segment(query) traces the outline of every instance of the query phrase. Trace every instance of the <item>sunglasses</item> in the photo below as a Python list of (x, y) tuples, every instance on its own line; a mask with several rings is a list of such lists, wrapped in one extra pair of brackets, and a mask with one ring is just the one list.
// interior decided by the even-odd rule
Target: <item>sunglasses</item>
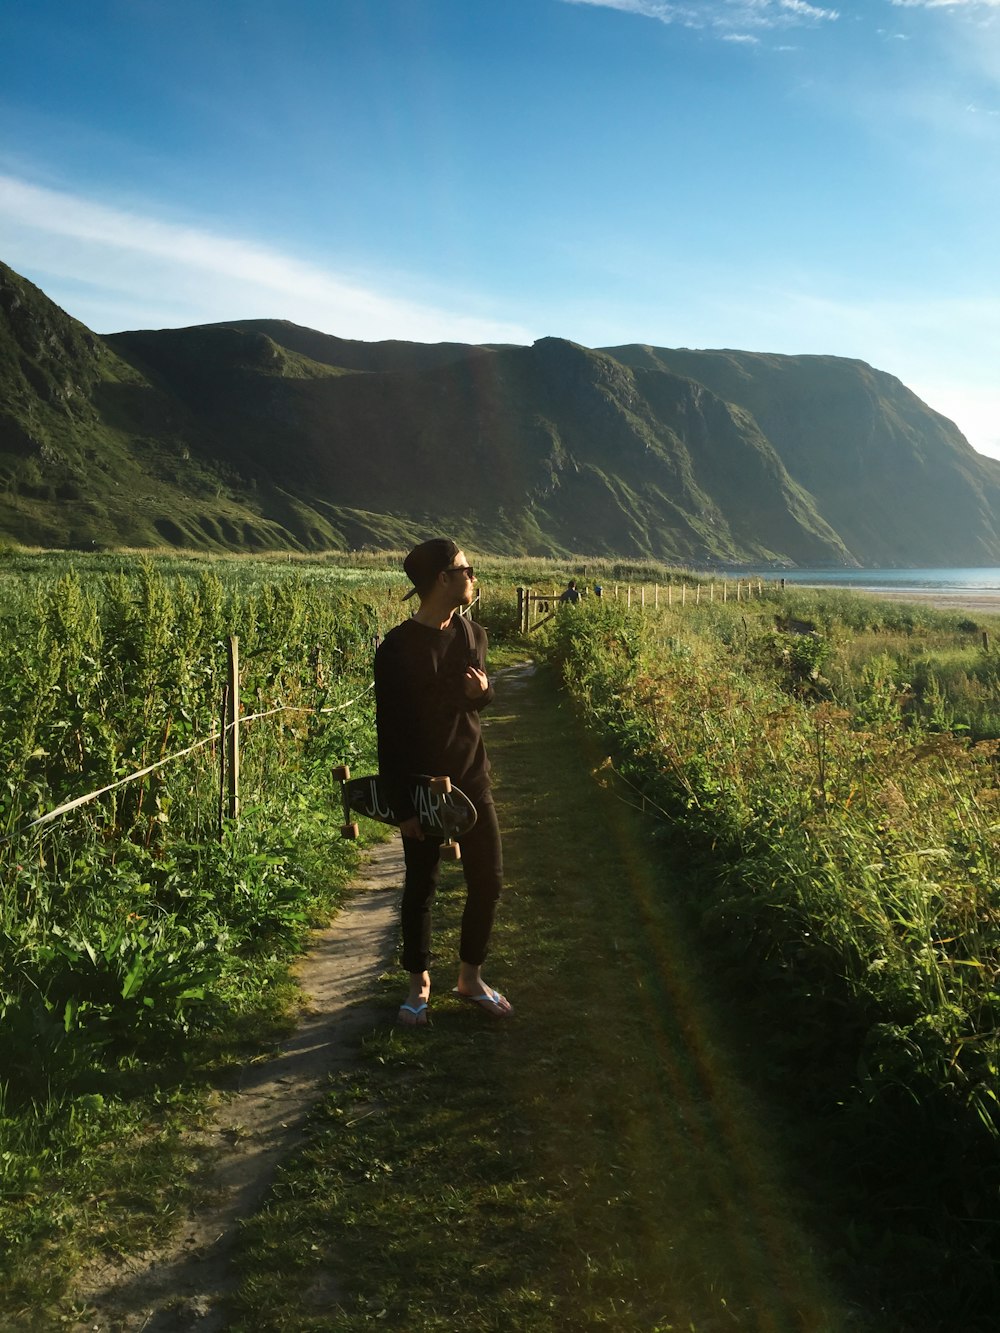
[(470, 580), (475, 578), (473, 566), (469, 565), (464, 566), (452, 566), (447, 568), (445, 572), (449, 574), (460, 573), (468, 576)]

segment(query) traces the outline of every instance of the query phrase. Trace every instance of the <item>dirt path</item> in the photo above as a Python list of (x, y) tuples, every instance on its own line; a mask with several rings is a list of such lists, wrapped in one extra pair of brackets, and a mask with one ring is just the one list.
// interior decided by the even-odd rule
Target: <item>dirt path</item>
[(74, 1294), (77, 1308), (86, 1305), (87, 1317), (76, 1325), (78, 1333), (179, 1333), (193, 1329), (206, 1333), (225, 1328), (224, 1299), (234, 1284), (229, 1264), (240, 1220), (251, 1215), (268, 1189), (277, 1165), (303, 1140), (306, 1115), (323, 1092), (329, 1073), (352, 1063), (360, 1035), (383, 1018), (369, 1001), (372, 980), (388, 961), (395, 937), (398, 887), (402, 878), (402, 848), (397, 838), (374, 849), (333, 925), (315, 935), (313, 945), (295, 969), (305, 998), (301, 1022), (273, 1059), (245, 1067), (232, 1093), (219, 1099), (206, 1128), (192, 1138), (213, 1157), (208, 1189), (210, 1203), (187, 1218), (172, 1247), (86, 1271)]
[[(401, 843), (396, 838), (373, 849), (332, 926), (318, 933), (295, 970), (303, 996), (302, 1020), (275, 1057), (245, 1067), (231, 1092), (220, 1095), (204, 1129), (190, 1136), (191, 1145), (203, 1148), (211, 1163), (204, 1188), (210, 1203), (189, 1214), (171, 1246), (84, 1271), (73, 1292), (74, 1307), (87, 1315), (72, 1327), (76, 1333), (211, 1333), (226, 1327), (225, 1299), (237, 1283), (230, 1266), (240, 1221), (251, 1216), (265, 1196), (280, 1162), (304, 1140), (307, 1115), (323, 1092), (330, 1074), (354, 1063), (360, 1035), (384, 1020), (384, 1011), (370, 1001), (372, 982), (389, 960), (396, 935), (398, 898), (403, 872)], [(495, 672), (508, 692), (523, 687), (534, 668), (529, 662)]]

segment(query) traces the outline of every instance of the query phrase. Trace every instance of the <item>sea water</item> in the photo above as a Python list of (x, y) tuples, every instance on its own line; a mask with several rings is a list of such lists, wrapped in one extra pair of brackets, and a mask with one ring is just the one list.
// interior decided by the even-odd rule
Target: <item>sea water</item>
[(784, 578), (785, 582), (814, 586), (846, 588), (863, 591), (1000, 595), (1000, 568), (973, 567), (967, 568), (873, 569), (799, 569), (769, 573), (768, 579)]

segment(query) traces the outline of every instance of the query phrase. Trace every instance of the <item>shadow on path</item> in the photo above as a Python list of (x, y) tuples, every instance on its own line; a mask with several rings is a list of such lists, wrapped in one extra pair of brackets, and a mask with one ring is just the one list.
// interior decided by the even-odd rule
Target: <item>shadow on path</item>
[(200, 1333), (214, 1333), (226, 1325), (222, 1301), (235, 1284), (229, 1269), (240, 1220), (251, 1215), (267, 1192), (279, 1163), (304, 1140), (307, 1114), (323, 1092), (330, 1073), (353, 1064), (359, 1039), (381, 1016), (370, 1001), (373, 980), (389, 961), (397, 927), (397, 889), (402, 881), (402, 851), (398, 838), (375, 847), (332, 926), (315, 934), (311, 948), (294, 969), (305, 1000), (300, 1023), (274, 1057), (244, 1067), (236, 1088), (217, 1105), (206, 1128), (190, 1136), (193, 1143), (204, 1147), (212, 1162), (206, 1185), (210, 1200), (187, 1218), (172, 1247), (87, 1271), (74, 1296), (78, 1309), (85, 1304), (88, 1314), (76, 1327), (94, 1333), (178, 1333), (196, 1326)]

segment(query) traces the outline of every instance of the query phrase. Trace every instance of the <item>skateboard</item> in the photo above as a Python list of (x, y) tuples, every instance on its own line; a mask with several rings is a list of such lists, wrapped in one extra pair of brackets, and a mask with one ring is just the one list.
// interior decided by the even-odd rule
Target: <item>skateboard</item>
[[(410, 780), (411, 797), (423, 832), (426, 836), (443, 839), (441, 859), (456, 860), (461, 856), (458, 840), (475, 825), (477, 818), (475, 806), (461, 790), (451, 784), (450, 778), (415, 775)], [(332, 769), (333, 780), (341, 784), (344, 820), (341, 830), (341, 837), (352, 839), (359, 837), (359, 825), (350, 818), (355, 813), (388, 824), (397, 825), (401, 822), (390, 806), (379, 775), (352, 778), (347, 764)]]

